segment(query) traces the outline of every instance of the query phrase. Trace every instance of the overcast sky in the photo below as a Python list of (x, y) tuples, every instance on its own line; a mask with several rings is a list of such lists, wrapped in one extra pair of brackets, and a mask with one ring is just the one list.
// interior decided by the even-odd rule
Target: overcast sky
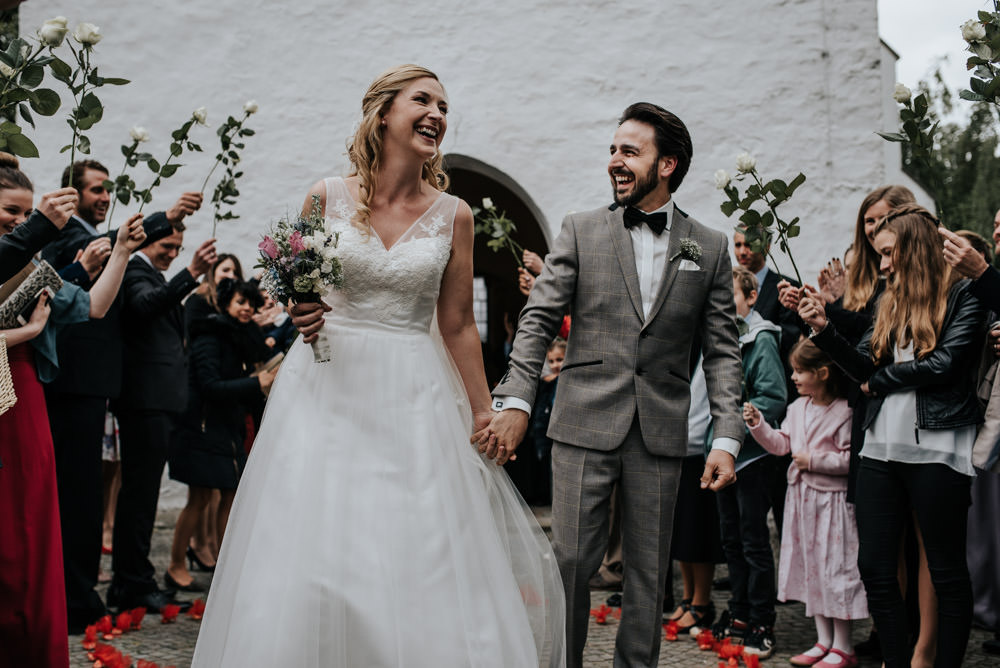
[(960, 26), (966, 19), (975, 18), (979, 10), (993, 11), (992, 1), (974, 0), (878, 0), (879, 28), (881, 37), (900, 57), (896, 68), (898, 81), (912, 87), (921, 79), (926, 79), (943, 57), (948, 59), (941, 64), (941, 70), (950, 88), (955, 89), (967, 88), (969, 77), (965, 68), (965, 61), (970, 54), (964, 50), (965, 43), (961, 36)]

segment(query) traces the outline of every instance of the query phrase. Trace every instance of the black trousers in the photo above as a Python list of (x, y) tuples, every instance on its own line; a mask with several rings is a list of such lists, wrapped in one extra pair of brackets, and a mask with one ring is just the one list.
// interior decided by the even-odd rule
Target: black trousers
[(753, 462), (738, 471), (737, 482), (716, 493), (721, 524), (722, 548), (727, 562), (732, 589), (728, 606), (732, 615), (738, 619), (756, 625), (774, 625), (776, 592), (774, 556), (771, 547), (767, 516), (769, 504), (768, 486), (771, 468), (769, 456)]
[(938, 599), (938, 640), (935, 666), (939, 668), (961, 667), (970, 632), (973, 606), (970, 576), (966, 559), (966, 538), (971, 479), (942, 464), (906, 464), (898, 462), (884, 462), (862, 457), (856, 492), (856, 510), (859, 533), (859, 569), (867, 594), (869, 608), (878, 631), (886, 668), (909, 667), (911, 655), (906, 609), (897, 580), (897, 557), (904, 530), (914, 514), (923, 538), (931, 577)]
[(120, 599), (143, 595), (156, 590), (155, 570), (149, 559), (150, 548), (157, 508), (161, 479), (167, 456), (168, 445), (174, 425), (174, 414), (160, 411), (123, 410), (115, 414), (119, 422), (122, 480), (116, 511), (113, 539), (113, 577), (110, 590)]
[(102, 478), (102, 444), (107, 404), (107, 398), (57, 392), (46, 388), (46, 400), (55, 453), (68, 619), (71, 627), (89, 624), (105, 614), (105, 607), (95, 589), (100, 565), (103, 523)]

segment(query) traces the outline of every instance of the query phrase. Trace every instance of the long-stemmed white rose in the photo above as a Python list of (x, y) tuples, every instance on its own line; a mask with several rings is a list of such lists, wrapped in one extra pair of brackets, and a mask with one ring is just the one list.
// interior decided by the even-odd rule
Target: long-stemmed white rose
[[(798, 216), (787, 222), (779, 216), (778, 207), (789, 200), (797, 188), (807, 179), (801, 172), (789, 184), (779, 178), (764, 183), (756, 168), (756, 159), (750, 154), (745, 152), (736, 157), (737, 173), (736, 179), (740, 181), (748, 179), (753, 180), (742, 195), (738, 188), (730, 182), (729, 175), (723, 170), (718, 170), (715, 175), (717, 187), (725, 192), (728, 199), (721, 204), (721, 210), (727, 216), (731, 216), (738, 210), (743, 212), (739, 218), (747, 242), (754, 252), (765, 253), (777, 267), (770, 247), (772, 238), (777, 238), (780, 249), (790, 262), (797, 279), (801, 285), (801, 277), (789, 246), (789, 239), (798, 236), (800, 232)], [(759, 201), (767, 209), (762, 212), (753, 207)]]
[[(77, 150), (83, 154), (90, 154), (90, 140), (82, 133), (91, 128), (103, 118), (104, 108), (94, 90), (104, 85), (123, 85), (129, 83), (126, 79), (99, 76), (91, 60), (94, 47), (103, 38), (98, 27), (90, 23), (82, 22), (73, 30), (72, 39), (65, 41), (73, 56), (77, 66), (74, 70), (63, 61), (55, 57), (50, 65), (54, 76), (69, 87), (74, 99), (75, 105), (68, 122), (73, 131), (71, 142), (62, 148), (59, 152), (70, 151), (70, 165), (74, 164)], [(72, 186), (72, 169), (69, 170), (70, 177), (68, 185)], [(79, 48), (73, 46), (74, 41), (78, 44)]]
[(223, 205), (234, 206), (239, 193), (235, 183), (243, 173), (236, 168), (241, 159), (240, 151), (245, 148), (244, 138), (255, 135), (255, 131), (244, 126), (249, 117), (259, 110), (256, 101), (250, 100), (243, 105), (244, 114), (239, 120), (230, 115), (216, 131), (220, 141), (220, 150), (212, 167), (205, 179), (201, 190), (203, 194), (213, 173), (220, 164), (226, 165), (226, 172), (214, 189), (212, 200), (214, 207), (212, 239), (216, 237), (216, 227), (219, 221), (234, 219), (240, 217), (231, 210), (221, 213)]
[(48, 45), (61, 43), (65, 33), (65, 18), (57, 17), (47, 22), (38, 30), (39, 42), (35, 45), (20, 37), (12, 38), (5, 49), (0, 52), (0, 117), (3, 121), (0, 125), (0, 149), (22, 157), (38, 157), (38, 152), (33, 142), (23, 134), (19, 124), (22, 119), (34, 128), (33, 112), (47, 117), (55, 114), (62, 102), (56, 92), (47, 88), (39, 88), (44, 78), (44, 68), (54, 60), (54, 56), (42, 54)]
[(189, 134), (193, 124), (203, 125), (206, 117), (205, 107), (200, 107), (194, 111), (189, 119), (179, 128), (171, 133), (170, 153), (165, 161), (161, 164), (151, 156), (145, 161), (149, 168), (156, 176), (152, 183), (145, 189), (136, 193), (134, 198), (141, 201), (139, 212), (141, 212), (144, 205), (152, 200), (152, 190), (160, 184), (163, 178), (168, 178), (176, 172), (180, 165), (171, 163), (172, 159), (181, 155), (185, 149), (192, 151), (202, 151), (201, 147), (189, 139)]
[(109, 193), (112, 201), (110, 209), (106, 218), (109, 232), (112, 228), (111, 223), (117, 201), (127, 205), (134, 197), (137, 201), (140, 197), (136, 191), (136, 185), (131, 176), (127, 174), (127, 168), (136, 166), (140, 162), (148, 162), (152, 157), (151, 153), (137, 152), (139, 144), (148, 142), (150, 138), (148, 131), (140, 126), (135, 126), (128, 131), (133, 143), (120, 146), (125, 159), (121, 172), (115, 180), (105, 180), (103, 184), (105, 188)]

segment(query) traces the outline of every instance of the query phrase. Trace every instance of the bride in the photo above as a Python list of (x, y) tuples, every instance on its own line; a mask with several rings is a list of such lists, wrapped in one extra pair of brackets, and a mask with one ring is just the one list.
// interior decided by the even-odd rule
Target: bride
[[(362, 101), (363, 120), (348, 147), (353, 176), (317, 182), (305, 200), (319, 194), (328, 221), (340, 234), (338, 253), (344, 269), (345, 286), (326, 295), (327, 304), (297, 305), (295, 320), (304, 336), (290, 351), (273, 386), (264, 418), (235, 499), (192, 665), (205, 668), (286, 665), (302, 668), (400, 666), (509, 668), (564, 665), (564, 601), (558, 570), (547, 540), (502, 469), (480, 455), (469, 442), (470, 434), (488, 424), (492, 415), (472, 306), (473, 215), (467, 203), (447, 194), (439, 146), (447, 127), (448, 102), (435, 74), (412, 64), (387, 70), (372, 83)], [(308, 344), (321, 328), (331, 344), (332, 362), (315, 363)]]

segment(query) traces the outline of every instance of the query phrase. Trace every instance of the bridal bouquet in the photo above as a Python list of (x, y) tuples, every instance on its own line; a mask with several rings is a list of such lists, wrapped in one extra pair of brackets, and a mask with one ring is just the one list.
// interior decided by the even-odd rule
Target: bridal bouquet
[[(340, 288), (343, 284), (343, 270), (336, 253), (340, 234), (331, 231), (322, 213), (319, 195), (313, 195), (311, 210), (308, 215), (299, 215), (292, 219), (285, 217), (276, 223), (270, 234), (264, 236), (258, 247), (260, 251), (260, 261), (257, 266), (265, 269), (260, 285), (276, 299), (286, 303), (290, 300), (298, 303), (319, 302), (323, 293), (330, 287)], [(325, 362), (331, 359), (329, 342), (322, 329), (317, 340), (312, 343), (315, 362)]]

